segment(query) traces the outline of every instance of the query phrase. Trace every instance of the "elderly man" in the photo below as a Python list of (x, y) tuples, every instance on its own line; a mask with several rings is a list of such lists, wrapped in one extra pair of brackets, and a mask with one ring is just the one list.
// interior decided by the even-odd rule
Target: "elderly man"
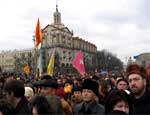
[(146, 84), (147, 83), (146, 80), (147, 77), (146, 70), (142, 67), (136, 64), (132, 64), (127, 67), (127, 76), (129, 84), (129, 87), (135, 97), (134, 103), (134, 107), (133, 114), (150, 114), (150, 91)]
[(104, 112), (105, 111), (103, 106), (99, 104), (98, 103), (96, 100), (96, 99), (98, 95), (98, 84), (97, 82), (92, 80), (93, 79), (85, 79), (83, 83), (82, 84), (82, 89), (83, 103), (81, 103), (81, 104), (74, 107), (74, 114), (86, 115), (89, 114), (93, 115), (94, 114), (103, 114)]

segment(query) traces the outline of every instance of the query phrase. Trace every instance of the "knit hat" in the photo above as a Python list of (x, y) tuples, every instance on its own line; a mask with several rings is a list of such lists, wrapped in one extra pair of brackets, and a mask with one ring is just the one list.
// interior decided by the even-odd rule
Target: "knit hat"
[(63, 88), (58, 88), (56, 91), (56, 95), (61, 97), (62, 98), (66, 98), (66, 96)]
[(82, 90), (85, 89), (89, 89), (93, 91), (97, 96), (99, 95), (98, 91), (98, 87), (99, 87), (97, 82), (89, 78), (87, 79), (85, 79), (82, 84)]
[(131, 64), (127, 67), (126, 71), (127, 73), (127, 77), (131, 74), (138, 74), (142, 76), (144, 78), (146, 78), (146, 72), (145, 68), (137, 64)]

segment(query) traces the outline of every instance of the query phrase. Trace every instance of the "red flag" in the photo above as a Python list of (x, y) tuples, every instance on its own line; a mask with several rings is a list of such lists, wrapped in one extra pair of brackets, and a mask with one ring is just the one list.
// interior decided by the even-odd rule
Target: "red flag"
[(149, 64), (146, 69), (148, 75), (150, 75), (150, 64)]
[(41, 31), (39, 17), (37, 22), (36, 29), (36, 48), (38, 48), (40, 43), (42, 42), (42, 32)]
[(81, 75), (84, 75), (85, 73), (85, 69), (83, 61), (83, 54), (81, 50), (78, 52), (77, 52), (76, 56), (73, 61), (73, 67), (74, 67), (78, 70)]

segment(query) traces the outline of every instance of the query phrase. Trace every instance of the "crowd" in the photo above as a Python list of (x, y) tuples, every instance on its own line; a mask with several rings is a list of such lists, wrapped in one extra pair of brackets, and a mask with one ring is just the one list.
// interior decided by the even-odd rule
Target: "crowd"
[(132, 64), (127, 67), (125, 74), (106, 74), (105, 76), (95, 75), (88, 75), (84, 77), (74, 76), (61, 75), (53, 77), (47, 75), (43, 75), (40, 79), (34, 78), (25, 79), (25, 77), (21, 76), (17, 76), (13, 74), (7, 75), (0, 75), (0, 86), (1, 87), (0, 94), (0, 115), (9, 115), (7, 114), (21, 115), (64, 115), (117, 115), (115, 114), (122, 115), (139, 115), (150, 114), (150, 96), (149, 81), (148, 76), (145, 69), (141, 66), (136, 64)]

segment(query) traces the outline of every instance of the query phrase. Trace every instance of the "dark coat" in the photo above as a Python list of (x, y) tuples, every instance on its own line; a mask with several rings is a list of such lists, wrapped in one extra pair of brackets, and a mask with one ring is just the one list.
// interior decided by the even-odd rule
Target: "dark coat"
[(139, 99), (135, 99), (134, 104), (133, 114), (139, 114), (141, 115), (144, 114), (142, 115), (146, 114), (150, 114), (150, 90), (147, 88), (143, 96)]
[(25, 115), (30, 114), (30, 110), (28, 104), (28, 100), (24, 97), (22, 97), (20, 101), (16, 107), (15, 112), (16, 115), (24, 115), (27, 114)]
[(85, 103), (82, 103), (74, 107), (74, 111), (73, 109), (74, 114), (78, 114), (79, 115), (79, 114), (81, 115), (85, 115), (89, 114), (87, 115), (100, 114), (100, 115), (104, 114), (105, 111), (104, 106), (103, 106), (100, 104), (99, 104), (95, 101), (89, 104), (87, 109), (85, 109), (86, 107), (85, 108)]

